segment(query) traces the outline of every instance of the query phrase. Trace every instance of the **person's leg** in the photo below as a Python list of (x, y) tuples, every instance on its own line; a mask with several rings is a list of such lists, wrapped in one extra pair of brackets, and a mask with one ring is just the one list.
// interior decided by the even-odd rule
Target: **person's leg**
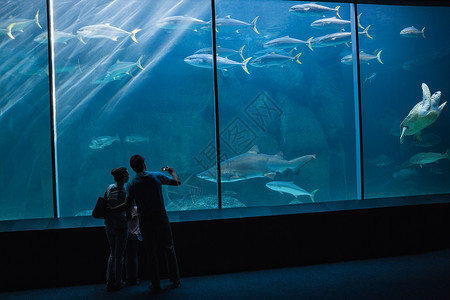
[(180, 283), (180, 277), (177, 259), (173, 242), (171, 244), (167, 245), (164, 249), (167, 261), (170, 281), (173, 283), (174, 287), (178, 287)]
[(122, 281), (123, 267), (125, 251), (127, 242), (128, 228), (126, 227), (124, 228), (117, 228), (116, 231), (116, 243), (115, 247), (116, 247), (114, 260), (115, 270), (115, 284), (117, 288), (123, 287), (122, 286)]
[(111, 227), (112, 226), (105, 226), (107, 238), (109, 244), (110, 252), (107, 265), (106, 277), (107, 287), (108, 290), (112, 290), (114, 288), (115, 280), (115, 273), (114, 275), (115, 270), (114, 265), (115, 241), (116, 239), (113, 231)]
[(150, 288), (155, 291), (160, 290), (160, 283), (159, 266), (157, 252), (157, 248), (156, 229), (152, 215), (148, 216), (141, 214), (139, 221), (141, 234), (144, 242), (144, 248), (146, 252), (148, 262), (150, 278), (152, 285)]
[(132, 285), (136, 284), (137, 282), (137, 275), (138, 253), (138, 240), (136, 235), (134, 234), (128, 234), (128, 237), (126, 251), (126, 276), (127, 284)]
[(174, 245), (171, 227), (169, 220), (166, 218), (161, 224), (159, 229), (160, 237), (159, 244), (163, 251), (167, 262), (169, 277), (170, 280), (176, 287), (179, 286), (180, 280), (180, 275)]

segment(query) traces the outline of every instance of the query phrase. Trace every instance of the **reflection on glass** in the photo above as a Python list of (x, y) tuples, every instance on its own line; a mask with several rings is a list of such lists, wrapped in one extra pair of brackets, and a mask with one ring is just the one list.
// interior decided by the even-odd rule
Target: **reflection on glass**
[[(221, 160), (222, 208), (294, 204), (356, 199), (355, 127), (350, 19), (350, 4), (276, 1), (217, 1), (215, 27), (212, 28), (210, 1), (145, 3), (141, 1), (74, 1), (54, 2), (54, 29), (57, 130), (61, 216), (89, 215), (95, 201), (110, 181), (110, 169), (129, 165), (128, 159), (134, 154), (146, 156), (148, 169), (157, 170), (166, 165), (175, 167), (184, 184), (164, 190), (168, 210), (185, 210), (218, 208), (214, 106), (212, 29), (217, 36), (217, 55)], [(445, 26), (449, 7), (432, 7), (358, 5), (359, 55), (361, 66), (361, 94), (365, 198), (404, 196), (450, 192), (446, 180), (450, 167), (446, 99), (448, 83), (445, 75), (450, 63), (449, 26)], [(0, 79), (2, 83), (0, 102), (0, 149), (3, 154), (1, 188), (1, 220), (45, 217), (53, 216), (47, 33), (45, 2), (27, 1), (3, 1), (0, 10)]]
[(131, 176), (135, 176), (129, 165), (131, 155), (139, 154), (146, 158), (147, 169), (158, 171), (167, 164), (175, 169), (184, 184), (179, 187), (167, 187), (164, 191), (167, 210), (184, 210), (217, 208), (217, 194), (214, 189), (203, 191), (200, 180), (194, 175), (206, 166), (214, 163), (214, 138), (214, 109), (212, 64), (209, 69), (193, 67), (185, 60), (199, 49), (212, 46), (209, 24), (211, 12), (210, 1), (181, 2), (177, 1), (148, 2), (144, 1), (76, 1), (54, 2), (55, 34), (57, 123), (60, 202), (62, 216), (89, 215), (97, 196), (101, 195), (111, 180), (110, 170), (120, 166), (127, 167)]
[(46, 35), (46, 1), (1, 1), (0, 12), (0, 79), (2, 90), (0, 97), (0, 150), (2, 154), (0, 188), (0, 220), (53, 217), (52, 175), (50, 125), (48, 62), (48, 49), (47, 44), (40, 44), (33, 41), (38, 35)]
[[(324, 3), (320, 5), (304, 2), (266, 1), (219, 1), (216, 8), (217, 18), (216, 30), (217, 38), (220, 123), (222, 203), (224, 208), (307, 203), (352, 199), (356, 198), (355, 173), (355, 142), (353, 86), (352, 70), (340, 63), (341, 53), (351, 50), (345, 44), (350, 42), (349, 4)], [(213, 166), (198, 174), (206, 186), (215, 186), (217, 169)], [(336, 24), (321, 27), (317, 25), (324, 15)], [(344, 35), (338, 31), (343, 28), (349, 29)]]
[(361, 13), (360, 22), (371, 27), (373, 39), (360, 39), (360, 49), (364, 56), (377, 57), (367, 62), (361, 57), (362, 110), (363, 128), (365, 198), (370, 198), (445, 193), (450, 191), (447, 178), (450, 170), (449, 151), (450, 140), (448, 136), (449, 120), (445, 105), (450, 86), (445, 75), (450, 64), (450, 43), (445, 37), (449, 35), (449, 25), (446, 17), (450, 11), (450, 7), (414, 7), (359, 5), (357, 11)]

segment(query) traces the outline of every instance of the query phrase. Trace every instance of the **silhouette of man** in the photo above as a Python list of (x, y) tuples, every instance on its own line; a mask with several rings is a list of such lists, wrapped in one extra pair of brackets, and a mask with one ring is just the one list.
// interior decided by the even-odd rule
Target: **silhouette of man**
[(165, 209), (161, 186), (164, 185), (173, 185), (178, 187), (181, 183), (174, 169), (170, 167), (163, 168), (163, 171), (167, 171), (172, 177), (168, 176), (161, 172), (151, 172), (146, 170), (145, 159), (139, 155), (133, 155), (130, 160), (130, 166), (137, 173), (128, 186), (128, 195), (129, 201), (134, 201), (138, 209), (140, 228), (144, 244), (144, 248), (148, 256), (151, 285), (149, 287), (152, 291), (156, 292), (161, 290), (160, 284), (159, 263), (159, 253), (163, 252), (166, 256), (169, 274), (169, 278), (172, 283), (171, 288), (179, 287), (180, 283), (180, 278), (173, 240), (171, 226)]

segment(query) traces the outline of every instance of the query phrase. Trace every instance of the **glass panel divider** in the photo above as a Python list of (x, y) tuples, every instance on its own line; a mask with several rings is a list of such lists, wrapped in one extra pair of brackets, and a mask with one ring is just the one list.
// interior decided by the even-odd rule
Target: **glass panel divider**
[(215, 125), (215, 130), (216, 162), (216, 172), (217, 170), (216, 178), (218, 198), (218, 209), (222, 209), (221, 186), (221, 177), (220, 144), (220, 135), (219, 114), (218, 91), (217, 65), (216, 33), (215, 10), (215, 0), (211, 0), (211, 21), (212, 43), (213, 67), (213, 80), (214, 98)]
[(363, 200), (364, 198), (363, 167), (363, 147), (362, 140), (363, 142), (362, 129), (361, 100), (360, 71), (359, 48), (358, 25), (357, 1), (354, 1), (354, 3), (350, 4), (351, 30), (352, 49), (353, 65), (354, 90), (355, 120), (355, 132), (356, 152), (355, 150), (356, 158), (356, 178), (357, 200)]
[(47, 22), (48, 26), (47, 30), (48, 40), (48, 63), (49, 85), (49, 99), (50, 103), (49, 107), (50, 111), (51, 144), (52, 170), (53, 205), (54, 217), (59, 219), (60, 215), (59, 203), (58, 176), (57, 151), (56, 114), (55, 83), (54, 50), (54, 39), (53, 16), (53, 0), (47, 0)]

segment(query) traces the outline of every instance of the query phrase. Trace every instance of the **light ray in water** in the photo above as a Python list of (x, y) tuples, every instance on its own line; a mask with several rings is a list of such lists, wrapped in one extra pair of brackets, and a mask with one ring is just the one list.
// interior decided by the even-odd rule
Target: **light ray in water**
[[(57, 101), (65, 101), (60, 103), (61, 109), (58, 109), (58, 125), (60, 126), (66, 121), (79, 114), (88, 105), (91, 100), (96, 100), (96, 94), (101, 92), (103, 85), (97, 86), (92, 85), (92, 79), (105, 74), (99, 74), (99, 70), (105, 70), (117, 60), (126, 46), (127, 38), (119, 39), (117, 44), (108, 55), (95, 62), (88, 67), (83, 69), (83, 73), (79, 76), (74, 76), (61, 85), (57, 87)], [(141, 76), (151, 74), (151, 70), (169, 53), (177, 46), (180, 39), (186, 34), (185, 30), (178, 30), (166, 34), (171, 38), (164, 43), (154, 44), (157, 48), (153, 50), (151, 56), (144, 57), (143, 62), (144, 69), (136, 73), (134, 77), (121, 87), (104, 105), (100, 115), (113, 111), (121, 101), (135, 86), (140, 80)], [(143, 44), (149, 44), (151, 39), (161, 30), (155, 25), (158, 19), (169, 16), (175, 15), (185, 1), (180, 1), (169, 8), (161, 6), (155, 10), (153, 16), (148, 17), (146, 24), (140, 24), (142, 28), (146, 28), (145, 32), (139, 32), (138, 41)], [(101, 14), (108, 15), (112, 12), (116, 13), (117, 17), (109, 18), (111, 24), (120, 24), (119, 27), (125, 30), (131, 30), (135, 27), (131, 24), (127, 25), (126, 21), (133, 19), (130, 15), (135, 15), (140, 12), (136, 9), (133, 10), (133, 3), (128, 4), (127, 14), (118, 13), (112, 2), (101, 10)], [(210, 7), (209, 3), (201, 7), (190, 7), (188, 11), (183, 10), (182, 14), (191, 16), (204, 14), (209, 11)], [(98, 42), (90, 52), (99, 53), (103, 51), (104, 45), (102, 42), (94, 41), (88, 41), (87, 46)], [(83, 95), (81, 99), (76, 96), (80, 97), (79, 87), (84, 85), (89, 86), (91, 91), (87, 94)], [(132, 52), (137, 59), (142, 53)], [(136, 50), (131, 44), (129, 52)], [(80, 54), (81, 48), (80, 52), (72, 54), (70, 58)]]

